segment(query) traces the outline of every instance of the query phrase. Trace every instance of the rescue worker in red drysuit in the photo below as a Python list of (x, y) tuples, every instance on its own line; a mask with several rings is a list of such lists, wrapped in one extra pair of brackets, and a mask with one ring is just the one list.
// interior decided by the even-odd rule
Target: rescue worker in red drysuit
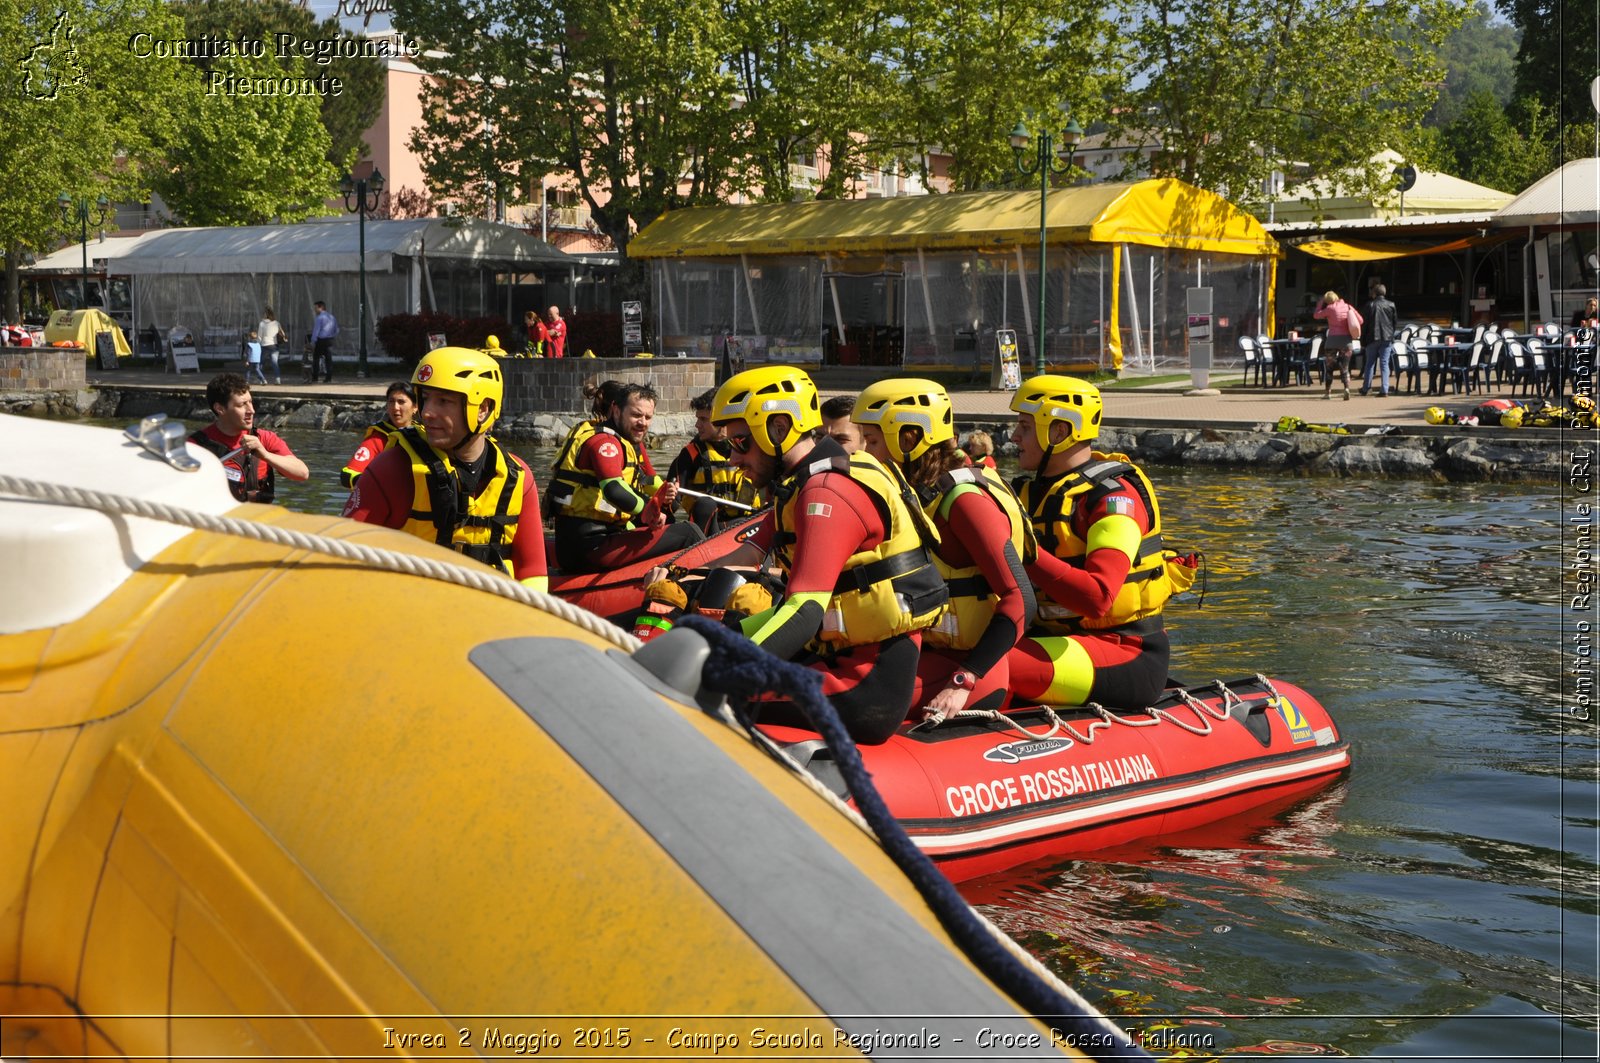
[(397, 381), (390, 384), (386, 391), (385, 417), (367, 428), (360, 444), (341, 472), (341, 484), (348, 489), (387, 445), (391, 436), (411, 425), (417, 410), (416, 395), (412, 384), (407, 381)]
[[(773, 487), (775, 504), (742, 547), (718, 563), (756, 565), (771, 552), (787, 576), (785, 600), (767, 611), (741, 619), (729, 614), (743, 632), (776, 656), (804, 662), (823, 674), (823, 689), (858, 743), (879, 744), (892, 735), (912, 707), (923, 629), (938, 619), (948, 594), (925, 543), (934, 535), (919, 507), (905, 502), (903, 480), (868, 454), (850, 454), (824, 434), (817, 390), (807, 374), (789, 366), (767, 366), (738, 373), (717, 389), (711, 419), (726, 427), (731, 460), (757, 488)], [(761, 705), (761, 720), (806, 726), (798, 711), (783, 702)]]
[(415, 423), (397, 433), (356, 482), (342, 513), (346, 517), (408, 532), (498, 568), (535, 590), (548, 590), (548, 574), (537, 483), (524, 460), (506, 451), (489, 433), (502, 405), (503, 385), (499, 364), (489, 355), (468, 348), (444, 347), (432, 351), (420, 361), (411, 379), (420, 400), (420, 429)]
[(705, 538), (695, 524), (671, 523), (672, 508), (678, 492), (677, 482), (660, 480), (644, 447), (656, 405), (656, 393), (646, 385), (628, 384), (617, 393), (609, 408), (607, 418), (580, 444), (565, 448), (555, 466), (550, 496), (555, 516), (555, 538), (558, 564), (568, 574), (597, 572), (622, 567), (642, 559), (680, 552)]
[(1027, 569), (1040, 599), (1036, 629), (1008, 655), (1013, 702), (1073, 705), (1094, 701), (1111, 708), (1141, 708), (1154, 701), (1166, 685), (1170, 646), (1160, 611), (1167, 598), (1192, 584), (1195, 570), (1162, 547), (1160, 515), (1153, 488), (1141, 470), (1121, 456), (1092, 452), (1091, 443), (1097, 438), (1104, 404), (1097, 388), (1073, 376), (1043, 375), (1024, 382), (1010, 405), (1019, 415), (1012, 435), (1024, 473), (1013, 484), (1040, 549)]
[(941, 384), (915, 378), (880, 381), (859, 394), (851, 418), (860, 427), (866, 453), (901, 471), (939, 535), (934, 559), (947, 583), (950, 598), (938, 621), (925, 630), (914, 705), (921, 706), (925, 717), (947, 719), (964, 709), (993, 710), (1006, 704), (1009, 685), (1008, 654), (1035, 618), (1034, 592), (1023, 567), (1035, 551), (1030, 525), (1009, 487), (995, 474), (972, 464), (956, 444), (951, 402)]
[(237, 373), (221, 373), (207, 383), (207, 401), (215, 418), (214, 423), (189, 434), (188, 439), (220, 458), (232, 496), (239, 502), (272, 503), (275, 498), (276, 474), (281, 471), (289, 480), (303, 481), (309, 478), (309, 469), (274, 432), (254, 428), (255, 414), (249, 383)]

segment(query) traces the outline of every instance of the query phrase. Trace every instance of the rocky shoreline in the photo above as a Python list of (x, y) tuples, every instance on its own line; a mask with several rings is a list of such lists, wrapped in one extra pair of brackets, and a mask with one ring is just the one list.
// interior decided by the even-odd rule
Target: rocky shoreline
[[(1595, 450), (1596, 434), (1555, 429), (1503, 429), (1448, 426), (1409, 427), (1379, 435), (1273, 431), (1273, 424), (1209, 426), (1122, 423), (1108, 418), (1100, 449), (1119, 451), (1150, 465), (1259, 469), (1298, 475), (1430, 479), (1438, 481), (1555, 483), (1565, 481), (1576, 457)], [(86, 417), (133, 420), (157, 412), (192, 421), (208, 420), (209, 412), (192, 389), (98, 389), (0, 393), (0, 412), (59, 419)], [(358, 433), (383, 414), (381, 401), (280, 398), (257, 395), (258, 418), (263, 427)], [(574, 415), (539, 413), (506, 418), (495, 431), (504, 440), (558, 446), (574, 423)], [(658, 415), (655, 433), (665, 439), (686, 438), (693, 430), (693, 417), (686, 412)], [(1012, 421), (976, 420), (957, 423), (961, 433), (980, 428), (992, 434), (1005, 453)]]

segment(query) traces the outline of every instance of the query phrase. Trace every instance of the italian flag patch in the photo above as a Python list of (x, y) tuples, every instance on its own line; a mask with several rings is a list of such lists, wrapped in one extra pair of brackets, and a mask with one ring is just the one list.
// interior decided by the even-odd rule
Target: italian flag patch
[(806, 512), (806, 516), (825, 518), (831, 517), (831, 504), (814, 502), (807, 505)]
[(1133, 511), (1133, 500), (1123, 497), (1111, 497), (1106, 500), (1105, 506), (1107, 514), (1131, 515)]

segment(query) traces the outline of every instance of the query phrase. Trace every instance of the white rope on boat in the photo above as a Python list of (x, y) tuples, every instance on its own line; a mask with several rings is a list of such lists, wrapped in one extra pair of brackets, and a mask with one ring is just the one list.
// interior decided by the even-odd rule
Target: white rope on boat
[(631, 654), (643, 643), (596, 615), (552, 595), (536, 591), (487, 566), (457, 564), (247, 520), (204, 513), (159, 502), (0, 474), (0, 492), (51, 503), (162, 521), (197, 530), (230, 535), (294, 549), (323, 554), (386, 571), (446, 582), (511, 600), (559, 617)]
[[(1112, 712), (1097, 702), (1089, 702), (1080, 707), (1095, 714), (1099, 718), (1090, 721), (1083, 732), (1058, 716), (1053, 705), (1039, 705), (1051, 722), (1048, 730), (1032, 732), (1009, 714), (993, 710), (963, 710), (949, 717), (950, 721), (962, 719), (983, 719), (1003, 724), (1005, 728), (1039, 742), (1063, 733), (1082, 745), (1092, 745), (1098, 732), (1116, 725), (1135, 727), (1153, 726), (1165, 722), (1201, 737), (1209, 735), (1214, 731), (1213, 721), (1224, 721), (1230, 717), (1232, 709), (1246, 704), (1238, 694), (1219, 681), (1215, 684), (1222, 696), (1222, 705), (1215, 708), (1197, 699), (1185, 688), (1175, 688), (1173, 695), (1194, 713), (1199, 723), (1190, 723), (1175, 716), (1171, 710), (1154, 705), (1123, 715)], [(1270, 679), (1258, 672), (1254, 678), (1270, 693), (1270, 700), (1276, 701), (1281, 697)], [(929, 723), (935, 726), (941, 721), (931, 717)]]

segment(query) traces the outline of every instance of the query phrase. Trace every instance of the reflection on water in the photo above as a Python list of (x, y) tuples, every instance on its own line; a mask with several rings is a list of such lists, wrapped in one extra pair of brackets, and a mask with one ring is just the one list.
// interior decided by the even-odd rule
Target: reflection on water
[[(1596, 1052), (1597, 743), (1592, 727), (1576, 731), (1559, 711), (1563, 505), (1557, 488), (1317, 479), (1155, 468), (1169, 544), (1206, 554), (1206, 598), (1171, 607), (1175, 676), (1194, 682), (1265, 672), (1301, 684), (1331, 708), (1354, 747), (1350, 777), (1313, 797), (1152, 844), (1034, 865), (963, 885), (961, 890), (992, 919), (1100, 1006), (1162, 1035), (1204, 1031), (1207, 1052), (1469, 1059), (1593, 1057)], [(335, 513), (344, 499), (336, 474), (356, 442), (354, 436), (298, 432), (289, 441), (317, 472), (311, 485), (286, 485), (283, 496), (293, 508)], [(521, 452), (542, 479), (554, 454), (530, 449)], [(655, 455), (663, 466), (682, 441), (668, 441)]]

